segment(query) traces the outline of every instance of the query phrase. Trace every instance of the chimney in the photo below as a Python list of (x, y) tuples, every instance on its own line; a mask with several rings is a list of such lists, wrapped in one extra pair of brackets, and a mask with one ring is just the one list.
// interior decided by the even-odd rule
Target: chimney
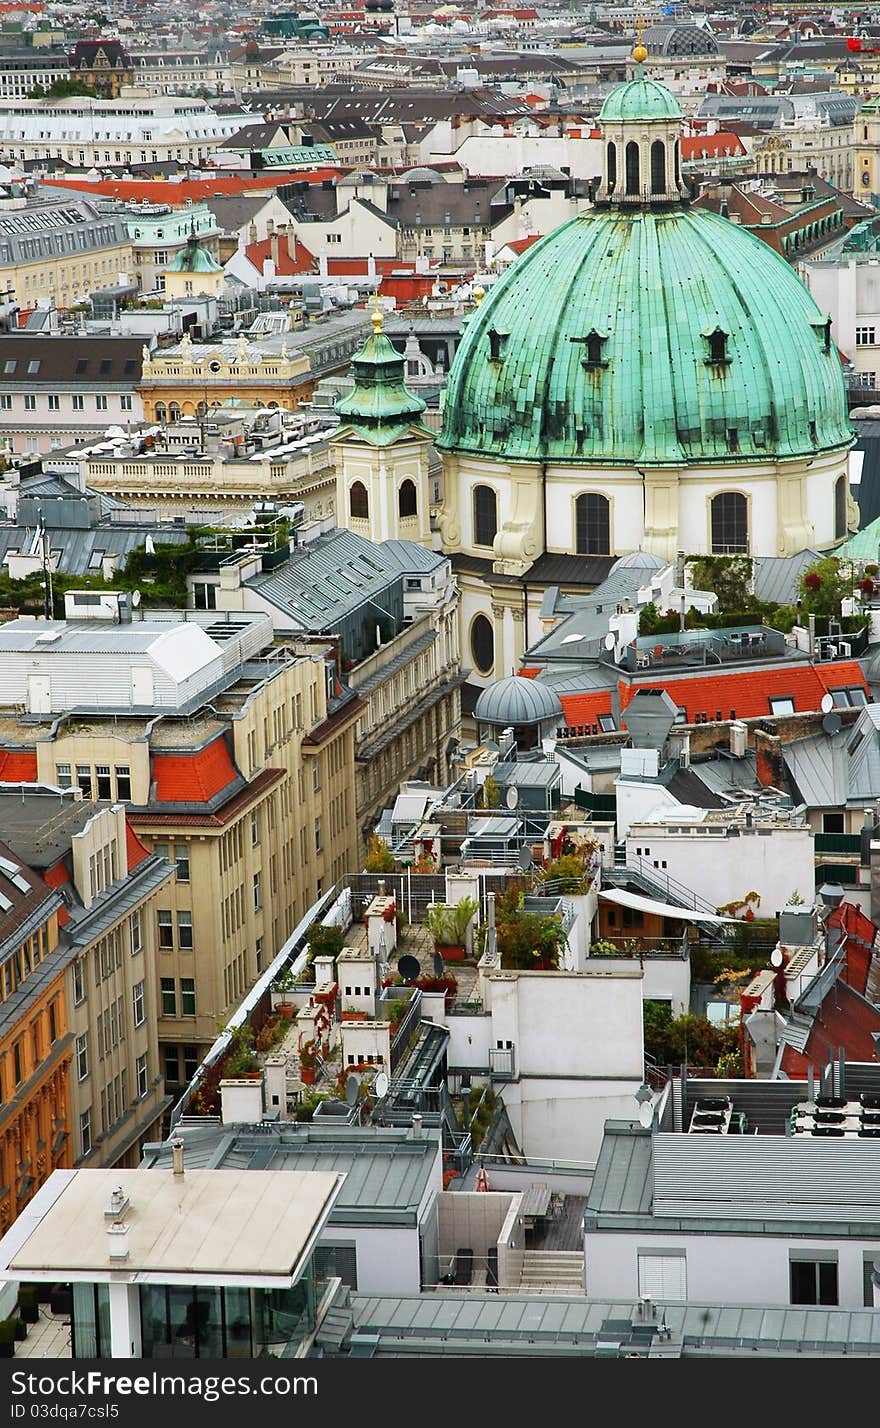
[(181, 1137), (176, 1137), (172, 1142), (172, 1154), (173, 1176), (182, 1178), (184, 1175), (184, 1143)]
[(412, 1139), (420, 1139), (422, 1134), (422, 1115), (419, 1113), (414, 1113), (412, 1120)]
[(758, 781), (765, 787), (781, 787), (783, 777), (782, 756), (782, 739), (777, 735), (770, 734), (760, 729), (755, 729), (756, 770)]
[(272, 261), (277, 272), (280, 259), (280, 250), (279, 235), (273, 232), (270, 236), (270, 248)]
[(124, 1263), (129, 1258), (128, 1235), (128, 1226), (121, 1222), (113, 1222), (107, 1226), (107, 1239), (108, 1257), (112, 1263)]

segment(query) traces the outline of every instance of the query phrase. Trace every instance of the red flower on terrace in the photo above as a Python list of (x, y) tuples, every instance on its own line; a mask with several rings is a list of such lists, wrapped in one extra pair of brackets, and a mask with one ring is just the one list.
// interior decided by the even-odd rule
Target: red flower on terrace
[(860, 583), (859, 589), (866, 595), (874, 595), (875, 587), (874, 581), (869, 577), (865, 577)]
[(804, 578), (804, 583), (807, 588), (815, 590), (821, 586), (821, 577), (817, 572), (811, 571), (806, 574)]

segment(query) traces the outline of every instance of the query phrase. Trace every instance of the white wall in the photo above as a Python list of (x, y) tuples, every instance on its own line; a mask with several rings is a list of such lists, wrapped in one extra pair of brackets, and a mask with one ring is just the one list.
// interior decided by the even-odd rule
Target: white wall
[(628, 1080), (534, 1077), (506, 1085), (503, 1090), (503, 1099), (517, 1140), (526, 1157), (580, 1163), (594, 1168), (601, 1147), (606, 1119), (631, 1119), (637, 1110), (635, 1093), (642, 1080), (642, 1069)]
[(697, 897), (714, 906), (721, 906), (754, 890), (760, 894), (760, 915), (772, 916), (782, 907), (794, 889), (809, 904), (815, 891), (814, 839), (808, 827), (774, 828), (768, 835), (758, 829), (741, 829), (737, 839), (711, 834), (702, 823), (686, 834), (672, 833), (658, 824), (633, 825), (626, 836), (627, 861), (637, 867), (641, 861), (648, 871), (662, 880), (664, 876), (691, 889)]
[(677, 799), (660, 783), (644, 782), (628, 782), (617, 776), (614, 781), (614, 788), (617, 798), (617, 836), (619, 841), (627, 837), (631, 824), (646, 819), (659, 808), (674, 808), (680, 806)]
[[(642, 986), (643, 1000), (671, 1001), (674, 1016), (683, 1015), (689, 1010), (691, 974), (689, 958), (646, 958), (643, 963), (644, 975)], [(590, 957), (590, 966), (597, 969), (602, 965), (608, 966), (610, 970), (626, 969), (638, 971), (641, 965), (638, 958), (615, 959), (603, 962), (602, 958)]]
[(661, 1253), (663, 1249), (686, 1248), (687, 1270), (686, 1289), (688, 1300), (728, 1303), (763, 1304), (788, 1304), (790, 1299), (789, 1248), (803, 1254), (812, 1248), (837, 1250), (839, 1305), (854, 1309), (863, 1307), (863, 1263), (865, 1250), (880, 1253), (880, 1241), (772, 1236), (757, 1233), (753, 1235), (693, 1234), (668, 1233), (661, 1229), (614, 1233), (592, 1232), (585, 1236), (586, 1285), (588, 1297), (636, 1299), (638, 1292), (637, 1250)]
[(327, 1226), (318, 1242), (322, 1244), (356, 1244), (358, 1292), (378, 1295), (417, 1294), (421, 1291), (420, 1271), (419, 1236), (418, 1226), (351, 1226), (333, 1224)]

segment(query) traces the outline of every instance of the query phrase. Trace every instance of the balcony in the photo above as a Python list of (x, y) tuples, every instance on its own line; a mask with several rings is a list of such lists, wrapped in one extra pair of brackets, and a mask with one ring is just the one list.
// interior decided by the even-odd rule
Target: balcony
[(634, 646), (626, 647), (621, 666), (632, 672), (647, 670), (705, 667), (759, 659), (785, 657), (787, 649), (783, 632), (761, 626), (711, 630), (689, 630), (638, 637)]

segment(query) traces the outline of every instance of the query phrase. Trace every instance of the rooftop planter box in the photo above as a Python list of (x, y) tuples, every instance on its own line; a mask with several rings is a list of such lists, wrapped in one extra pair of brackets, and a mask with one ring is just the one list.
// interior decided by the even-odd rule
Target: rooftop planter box
[(426, 922), (433, 938), (436, 950), (441, 953), (445, 961), (462, 962), (467, 957), (468, 936), (472, 921), (478, 910), (476, 901), (466, 897), (456, 904), (430, 904), (426, 911)]

